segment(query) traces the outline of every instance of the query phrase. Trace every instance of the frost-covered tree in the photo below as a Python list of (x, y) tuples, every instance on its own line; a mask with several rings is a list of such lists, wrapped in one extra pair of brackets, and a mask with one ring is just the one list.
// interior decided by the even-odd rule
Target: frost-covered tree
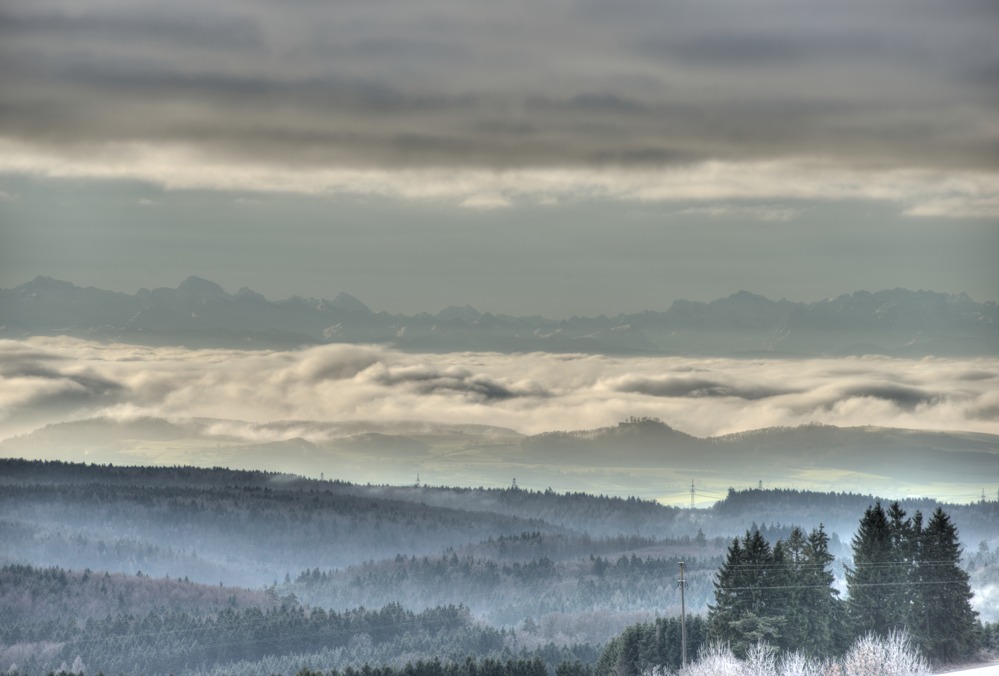
[(928, 664), (913, 645), (907, 633), (892, 631), (887, 636), (865, 635), (857, 640), (840, 662), (840, 671), (835, 673), (843, 673), (852, 676), (928, 676), (931, 672)]
[(706, 646), (696, 661), (678, 672), (679, 676), (927, 676), (931, 673), (928, 665), (905, 633), (891, 632), (885, 637), (869, 634), (857, 640), (843, 657), (835, 661), (805, 656), (797, 652), (776, 655), (767, 644), (758, 644), (750, 647), (744, 660), (738, 659), (727, 646), (717, 643)]

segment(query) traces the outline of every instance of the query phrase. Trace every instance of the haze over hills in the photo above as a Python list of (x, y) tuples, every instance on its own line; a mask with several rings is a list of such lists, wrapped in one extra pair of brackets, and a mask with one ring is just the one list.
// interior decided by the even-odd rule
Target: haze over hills
[(373, 311), (357, 298), (340, 292), (333, 300), (296, 297), (273, 302), (244, 287), (232, 295), (211, 281), (192, 276), (175, 288), (142, 289), (134, 295), (81, 287), (43, 276), (12, 289), (0, 290), (0, 337), (17, 338), (35, 335), (65, 335), (150, 344), (206, 346), (281, 347), (339, 342), (388, 344), (404, 350), (435, 351), (464, 350), (716, 355), (761, 354), (788, 356), (878, 354), (909, 357), (999, 355), (999, 306), (994, 302), (975, 302), (969, 296), (897, 289), (872, 293), (863, 291), (810, 303), (771, 300), (745, 291), (708, 303), (676, 300), (666, 310), (607, 316), (556, 319), (495, 315), (468, 307), (448, 307), (436, 314), (396, 315)]
[(448, 485), (508, 486), (512, 480), (527, 488), (586, 491), (621, 496), (640, 495), (686, 505), (691, 479), (698, 483), (698, 506), (712, 503), (730, 487), (746, 487), (764, 479), (768, 486), (793, 486), (797, 488), (934, 496), (955, 501), (969, 501), (986, 487), (992, 496), (996, 487), (988, 482), (999, 476), (999, 435), (865, 427), (845, 428), (823, 425), (765, 429), (707, 438), (690, 436), (654, 419), (637, 419), (612, 427), (526, 436), (498, 427), (422, 423), (417, 421), (329, 423), (301, 421), (254, 424), (235, 420), (146, 418), (126, 420), (98, 418), (48, 425), (31, 433), (0, 441), (0, 456), (123, 464), (223, 466), (249, 470), (262, 469), (364, 482), (410, 485), (419, 480)]
[[(205, 279), (191, 277), (178, 286), (124, 294), (42, 277), (0, 293), (3, 353), (0, 374), (11, 387), (0, 429), (0, 451), (4, 456), (134, 464), (190, 464), (280, 471), (366, 482), (410, 484), (415, 481), (465, 485), (507, 486), (515, 476), (526, 487), (652, 497), (682, 504), (692, 479), (698, 483), (701, 502), (710, 502), (732, 485), (776, 485), (973, 500), (999, 475), (994, 356), (999, 353), (999, 306), (960, 295), (901, 290), (856, 293), (812, 303), (773, 301), (744, 291), (709, 303), (675, 301), (666, 311), (562, 320), (494, 315), (466, 307), (408, 316), (373, 311), (353, 296), (273, 301), (245, 288), (233, 294)], [(191, 350), (176, 345), (239, 349)], [(294, 346), (265, 352), (242, 348)], [(137, 349), (134, 343), (172, 346)]]

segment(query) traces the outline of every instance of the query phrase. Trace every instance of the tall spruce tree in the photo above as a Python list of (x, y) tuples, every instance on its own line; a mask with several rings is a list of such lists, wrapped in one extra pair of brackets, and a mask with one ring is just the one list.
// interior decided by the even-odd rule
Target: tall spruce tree
[(709, 608), (708, 620), (710, 640), (729, 644), (736, 656), (744, 656), (750, 646), (761, 641), (779, 645), (786, 609), (783, 604), (786, 582), (782, 577), (783, 562), (776, 564), (773, 551), (758, 530), (747, 532), (741, 543), (737, 537), (729, 548), (726, 560), (719, 572), (715, 584), (716, 601)]
[(808, 597), (809, 586), (806, 549), (807, 540), (801, 528), (794, 526), (791, 531), (787, 540), (783, 545), (785, 552), (785, 563), (787, 586), (787, 608), (785, 616), (786, 621), (781, 643), (783, 648), (802, 649), (809, 640), (811, 631), (809, 619), (809, 612), (806, 601)]
[(897, 539), (886, 512), (878, 502), (866, 510), (852, 542), (853, 552), (853, 567), (847, 567), (846, 576), (849, 596), (848, 603), (849, 619), (856, 635), (871, 633), (886, 637), (891, 631), (904, 629), (907, 625), (909, 610), (898, 603), (899, 589), (907, 586), (909, 570), (905, 562), (898, 560), (899, 553), (895, 546)]
[(911, 591), (913, 603), (908, 630), (915, 643), (921, 646), (925, 646), (931, 629), (923, 603), (923, 588), (925, 584), (931, 581), (929, 576), (930, 570), (927, 566), (929, 559), (926, 558), (925, 551), (923, 516), (918, 509), (912, 517), (910, 534), (912, 538), (911, 545), (913, 567), (910, 573)]
[(714, 584), (715, 590), (715, 603), (709, 606), (709, 640), (723, 642), (730, 639), (730, 626), (751, 606), (744, 591), (748, 584), (746, 577), (746, 568), (742, 565), (746, 559), (740, 540), (737, 536), (728, 548), (725, 562), (719, 570)]
[(946, 513), (938, 506), (924, 528), (920, 528), (917, 535), (919, 555), (915, 562), (917, 583), (914, 587), (918, 601), (914, 615), (915, 632), (926, 656), (933, 660), (951, 662), (973, 655), (981, 644), (976, 612), (971, 608), (970, 601), (973, 595), (970, 588), (968, 573), (960, 567), (961, 549), (956, 528)]
[(797, 601), (804, 623), (804, 629), (799, 648), (804, 652), (815, 655), (836, 654), (847, 649), (849, 640), (846, 630), (846, 619), (844, 605), (839, 599), (839, 591), (833, 587), (835, 576), (830, 568), (835, 559), (829, 550), (829, 538), (822, 524), (811, 531), (804, 547), (800, 578), (802, 589)]
[(917, 547), (911, 520), (906, 518), (906, 511), (896, 501), (891, 503), (886, 513), (888, 518), (892, 552), (891, 558), (895, 566), (895, 583), (888, 588), (889, 613), (896, 618), (896, 628), (907, 627), (911, 625), (916, 600), (914, 594), (913, 578), (914, 572), (914, 558)]
[(849, 640), (845, 630), (845, 613), (842, 602), (838, 598), (839, 592), (833, 586), (835, 577), (829, 567), (835, 559), (829, 551), (829, 538), (821, 525), (807, 536), (798, 526), (792, 529), (787, 541), (780, 544), (785, 552), (786, 587), (785, 592), (785, 621), (779, 643), (780, 648), (799, 651), (812, 655), (827, 655), (839, 653), (847, 647)]

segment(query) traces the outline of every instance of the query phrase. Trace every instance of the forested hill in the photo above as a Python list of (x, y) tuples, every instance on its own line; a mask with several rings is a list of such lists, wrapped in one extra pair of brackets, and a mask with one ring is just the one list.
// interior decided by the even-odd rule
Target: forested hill
[(108, 464), (73, 463), (54, 461), (37, 461), (3, 457), (0, 461), (0, 483), (21, 484), (86, 484), (95, 483), (115, 485), (125, 485), (203, 487), (237, 486), (242, 487), (270, 487), (301, 488), (307, 486), (312, 480), (292, 475), (273, 472), (237, 470), (221, 467), (205, 468), (182, 466), (124, 466)]
[(664, 506), (651, 500), (602, 496), (576, 492), (532, 491), (512, 487), (504, 489), (439, 486), (402, 486), (358, 484), (336, 480), (318, 480), (285, 473), (235, 470), (219, 468), (123, 466), (12, 459), (0, 459), (0, 484), (50, 486), (87, 486), (93, 484), (112, 486), (128, 491), (146, 487), (159, 490), (151, 494), (169, 496), (175, 487), (180, 495), (192, 491), (235, 491), (247, 503), (280, 494), (284, 497), (274, 499), (293, 501), (303, 493), (320, 495), (326, 500), (397, 508), (402, 503), (419, 505), (419, 510), (438, 510), (442, 513), (469, 512), (469, 522), (499, 518), (517, 525), (513, 533), (539, 528), (550, 531), (569, 529), (598, 537), (613, 536), (621, 533), (665, 536), (693, 534), (691, 516), (676, 508)]
[[(852, 532), (875, 496), (778, 490), (731, 491), (711, 509), (680, 509), (637, 498), (616, 498), (542, 490), (366, 485), (265, 472), (179, 467), (127, 467), (0, 459), (0, 658), (43, 673), (79, 656), (90, 670), (160, 673), (196, 668), (224, 672), (296, 673), (304, 665), (342, 668), (367, 662), (398, 665), (433, 654), (443, 659), (537, 657), (551, 667), (565, 659), (595, 661), (601, 645), (632, 625), (678, 614), (681, 600), (676, 581), (681, 561), (685, 563), (687, 611), (703, 614), (712, 601), (716, 574), (733, 537), (752, 531), (773, 542), (787, 538), (793, 524), (809, 530), (824, 522), (833, 556), (848, 564)], [(946, 506), (964, 542), (971, 579), (984, 619), (995, 619), (988, 605), (997, 585), (999, 503)], [(936, 502), (902, 501), (907, 512), (930, 512)]]
[[(351, 534), (349, 548), (315, 544), (316, 559), (291, 568), (278, 567), (281, 572), (346, 565), (396, 555), (399, 543), (407, 543), (409, 553), (434, 554), (448, 547), (460, 547), (495, 537), (533, 531), (601, 538), (623, 535), (657, 538), (693, 538), (699, 530), (711, 537), (727, 538), (743, 533), (751, 524), (780, 533), (795, 524), (809, 529), (823, 522), (829, 532), (847, 542), (856, 525), (856, 514), (880, 498), (885, 502), (900, 497), (774, 489), (732, 490), (711, 508), (690, 510), (664, 506), (651, 499), (596, 496), (582, 493), (458, 487), (364, 485), (334, 480), (316, 480), (280, 473), (192, 467), (130, 467), (0, 459), (0, 483), (8, 486), (0, 500), (9, 506), (0, 525), (15, 535), (25, 529), (16, 516), (30, 503), (52, 517), (48, 522), (35, 518), (39, 528), (58, 531), (57, 524), (81, 526), (100, 514), (127, 522), (116, 534), (149, 541), (142, 527), (163, 535), (162, 547), (173, 556), (191, 557), (190, 551), (178, 552), (169, 533), (184, 524), (198, 525), (190, 534), (201, 538), (203, 528), (218, 530), (223, 541), (234, 537), (225, 533), (227, 524), (254, 521), (259, 529), (276, 528), (275, 537), (297, 542), (295, 533)], [(999, 502), (985, 501), (969, 505), (945, 505), (960, 528), (964, 541), (972, 545), (996, 536), (993, 523), (999, 522)], [(942, 503), (930, 499), (901, 499), (907, 510), (927, 513)], [(262, 557), (276, 564), (280, 553), (273, 552)], [(301, 528), (280, 528), (286, 523), (297, 523)], [(386, 535), (399, 540), (386, 543)]]
[[(926, 498), (897, 498), (893, 496), (876, 496), (852, 493), (819, 492), (790, 489), (754, 489), (738, 490), (730, 489), (725, 498), (712, 506), (713, 522), (721, 531), (733, 524), (751, 522), (749, 528), (759, 525), (763, 531), (771, 524), (824, 524), (827, 530), (839, 534), (846, 542), (856, 528), (856, 514), (879, 501), (885, 504), (897, 499), (900, 505), (910, 514), (919, 511), (926, 516), (938, 507), (944, 507), (958, 525), (962, 539), (971, 551), (976, 549), (981, 541), (999, 541), (999, 531), (995, 528), (999, 520), (999, 500), (984, 500), (969, 504), (950, 504)], [(791, 528), (786, 527), (774, 531), (786, 534)]]
[(277, 595), (261, 589), (256, 590), (194, 583), (184, 578), (153, 578), (145, 574), (132, 575), (84, 570), (68, 570), (60, 568), (38, 568), (22, 564), (0, 566), (0, 605), (4, 607), (3, 618), (6, 623), (29, 622), (59, 622), (71, 617), (80, 621), (102, 619), (110, 615), (125, 612), (141, 616), (154, 611), (187, 612), (202, 615), (210, 615), (225, 609), (234, 610), (249, 608), (275, 609), (283, 602)]
[[(391, 557), (401, 551), (424, 554), (498, 535), (534, 530), (558, 531), (537, 519), (521, 519), (492, 512), (458, 510), (364, 495), (353, 495), (322, 487), (316, 482), (293, 488), (275, 475), (274, 487), (258, 486), (260, 475), (249, 472), (250, 485), (192, 481), (190, 486), (166, 485), (142, 480), (157, 475), (155, 470), (133, 469), (134, 481), (123, 482), (120, 468), (107, 468), (114, 481), (101, 481), (100, 471), (89, 483), (49, 481), (10, 481), (6, 475), (7, 462), (0, 465), (5, 484), (0, 499), (1, 527), (8, 532), (7, 557), (29, 550), (39, 563), (103, 569), (123, 559), (158, 574), (206, 576), (217, 570), (228, 580), (242, 584), (260, 584), (311, 566), (342, 566), (374, 558)], [(71, 466), (48, 465), (58, 473), (72, 471)], [(211, 470), (191, 470), (202, 476), (214, 477)], [(167, 475), (179, 470), (165, 469)]]
[[(840, 427), (816, 424), (768, 428), (709, 438), (694, 437), (653, 418), (632, 418), (615, 426), (523, 436), (504, 428), (413, 421), (330, 423), (304, 421), (257, 424), (228, 419), (139, 417), (126, 419), (96, 417), (49, 425), (0, 442), (0, 456), (78, 462), (96, 459), (116, 466), (59, 472), (51, 467), (43, 477), (36, 466), (8, 467), (7, 472), (70, 483), (98, 481), (164, 486), (227, 485), (331, 491), (343, 495), (371, 496), (535, 519), (600, 536), (624, 531), (673, 537), (689, 531), (676, 526), (676, 519), (690, 521), (691, 513), (670, 511), (648, 500), (628, 500), (629, 493), (685, 505), (691, 479), (696, 479), (700, 507), (723, 496), (728, 487), (754, 485), (759, 478), (771, 486), (797, 486), (817, 490), (852, 490), (891, 498), (929, 493), (941, 500), (952, 494), (967, 502), (985, 488), (992, 497), (996, 489), (990, 478), (999, 476), (999, 435), (874, 427)], [(443, 485), (463, 481), (510, 487), (514, 476), (535, 490), (491, 490), (413, 485), (421, 474)], [(392, 481), (395, 487), (358, 485), (336, 479)], [(544, 489), (552, 487), (585, 492), (555, 495)], [(132, 465), (165, 467), (157, 470), (120, 469)], [(252, 470), (241, 475), (214, 465)], [(205, 473), (174, 465), (203, 465)], [(333, 479), (312, 483), (298, 475)], [(598, 497), (604, 490), (618, 497)]]
[(624, 466), (658, 468), (664, 465), (697, 474), (734, 476), (761, 472), (777, 481), (791, 482), (796, 472), (825, 469), (833, 476), (851, 473), (878, 475), (919, 485), (931, 482), (941, 474), (941, 467), (946, 467), (947, 476), (963, 482), (977, 482), (982, 476), (999, 476), (999, 435), (876, 427), (842, 427), (814, 424), (791, 427), (773, 427), (707, 438), (697, 438), (674, 429), (656, 419), (638, 419), (612, 427), (564, 432), (549, 432), (527, 437), (521, 441), (522, 448), (535, 461), (557, 462), (565, 458), (590, 466)]

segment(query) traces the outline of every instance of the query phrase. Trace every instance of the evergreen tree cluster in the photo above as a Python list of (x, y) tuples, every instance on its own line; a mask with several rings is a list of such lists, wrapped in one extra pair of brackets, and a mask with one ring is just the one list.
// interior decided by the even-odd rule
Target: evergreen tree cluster
[(0, 632), (0, 644), (47, 641), (59, 642), (56, 654), (36, 654), (19, 664), (30, 673), (41, 673), (52, 664), (80, 657), (87, 666), (110, 673), (178, 673), (198, 668), (207, 669), (235, 661), (256, 662), (269, 657), (321, 653), (314, 663), (325, 663), (331, 667), (368, 662), (387, 663), (405, 654), (437, 655), (457, 659), (470, 655), (504, 654), (515, 643), (512, 632), (474, 624), (465, 607), (439, 607), (416, 614), (393, 604), (378, 610), (358, 609), (340, 612), (284, 605), (273, 609), (228, 609), (202, 617), (183, 612), (152, 612), (142, 615), (122, 613), (78, 625), (70, 618), (36, 624), (16, 623)]
[[(545, 664), (539, 657), (527, 659), (517, 659), (499, 660), (491, 658), (476, 660), (471, 658), (458, 662), (442, 662), (438, 659), (416, 661), (400, 668), (391, 666), (373, 667), (368, 665), (358, 668), (349, 667), (343, 670), (333, 669), (326, 672), (305, 667), (299, 671), (296, 676), (550, 676)], [(581, 665), (566, 664), (558, 669), (557, 676), (588, 676), (592, 671)]]
[[(664, 669), (674, 670), (682, 667), (682, 636), (681, 619), (677, 617), (657, 618), (653, 623), (641, 623), (629, 627), (620, 635), (608, 643), (596, 665), (596, 674), (620, 676), (638, 676)], [(692, 659), (707, 642), (707, 622), (702, 616), (692, 615), (687, 618), (686, 635), (688, 656)]]
[[(613, 613), (621, 615), (646, 612), (652, 599), (657, 599), (657, 609), (665, 614), (680, 613), (679, 600), (673, 579), (681, 559), (676, 556), (640, 556), (634, 552), (607, 558), (597, 555), (557, 561), (545, 557), (516, 561), (501, 561), (450, 550), (437, 557), (404, 557), (356, 566), (341, 571), (312, 569), (277, 588), (282, 595), (293, 594), (300, 602), (315, 606), (331, 607), (379, 606), (398, 601), (410, 609), (463, 602), (479, 620), (513, 627), (528, 617), (538, 621), (567, 614), (584, 615)], [(688, 608), (696, 612), (708, 604), (713, 593), (711, 580), (721, 560), (720, 556), (685, 558), (689, 575), (687, 594)], [(632, 617), (598, 636), (591, 633), (578, 634), (582, 640), (606, 641), (637, 618)], [(662, 551), (668, 544), (648, 547), (645, 551)], [(585, 623), (581, 616), (577, 625)]]
[(709, 637), (714, 641), (730, 644), (736, 655), (744, 656), (751, 646), (762, 641), (783, 649), (800, 650), (808, 654), (831, 654), (845, 648), (842, 630), (842, 609), (837, 590), (832, 587), (834, 576), (829, 567), (834, 560), (828, 549), (829, 538), (821, 526), (806, 536), (800, 528), (793, 528), (787, 541), (778, 540), (772, 548), (758, 531), (748, 531), (742, 539), (733, 540), (716, 582), (716, 600), (709, 610)]
[(930, 659), (947, 662), (971, 655), (979, 648), (981, 639), (977, 617), (970, 604), (972, 596), (968, 573), (960, 567), (962, 552), (956, 529), (948, 515), (938, 506), (926, 524), (919, 510), (910, 519), (896, 502), (886, 510), (878, 503), (866, 510), (853, 541), (854, 553), (853, 566), (846, 569), (849, 592), (849, 615), (853, 630), (857, 634), (872, 633), (883, 636), (894, 629), (906, 629)]
[(985, 653), (993, 657), (999, 657), (999, 622), (983, 623), (982, 630), (982, 647)]
[(835, 560), (829, 551), (829, 539), (821, 525), (807, 536), (795, 527), (786, 540), (778, 540), (772, 547), (757, 529), (732, 542), (716, 581), (715, 603), (709, 608), (708, 635), (712, 641), (729, 644), (736, 656), (745, 656), (750, 647), (762, 641), (784, 650), (819, 656), (841, 654), (855, 638), (870, 635), (884, 637), (906, 631), (927, 658), (940, 662), (952, 662), (973, 655), (981, 645), (982, 631), (969, 601), (972, 597), (968, 574), (960, 567), (961, 551), (956, 528), (944, 511), (938, 507), (925, 525), (920, 511), (910, 518), (897, 502), (884, 509), (879, 502), (867, 508), (852, 542), (853, 562), (846, 569), (848, 599), (841, 602), (830, 567)]

